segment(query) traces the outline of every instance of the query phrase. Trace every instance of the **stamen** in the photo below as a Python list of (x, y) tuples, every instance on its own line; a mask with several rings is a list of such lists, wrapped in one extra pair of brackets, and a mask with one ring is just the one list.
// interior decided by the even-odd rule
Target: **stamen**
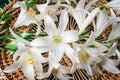
[(58, 71), (58, 69), (54, 68), (52, 70), (53, 75), (54, 73), (55, 75)]
[(33, 18), (34, 18), (36, 14), (35, 11), (34, 11), (31, 9), (30, 9), (26, 11), (28, 12), (27, 13)]
[(52, 38), (54, 42), (58, 43), (61, 42), (61, 38), (62, 39), (60, 35), (54, 35)]
[(80, 58), (84, 61), (87, 61), (88, 60), (90, 56), (87, 52), (79, 51), (79, 54), (78, 54)]
[(25, 60), (26, 64), (34, 64), (34, 59), (30, 57), (31, 58), (29, 58)]

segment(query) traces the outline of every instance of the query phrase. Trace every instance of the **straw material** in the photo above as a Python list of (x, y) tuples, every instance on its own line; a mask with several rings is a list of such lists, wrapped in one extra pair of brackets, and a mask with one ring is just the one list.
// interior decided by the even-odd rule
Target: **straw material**
[[(0, 51), (0, 80), (27, 80), (24, 75), (22, 71), (22, 68), (20, 68), (17, 70), (11, 73), (3, 73), (2, 69), (3, 71), (5, 68), (13, 63), (12, 59), (12, 55), (5, 50), (4, 47), (5, 46), (1, 46), (4, 48), (2, 49), (4, 50)], [(120, 74), (114, 74), (107, 72), (104, 70), (102, 70), (97, 74), (91, 77), (83, 70), (79, 69), (78, 69), (74, 72), (75, 73), (70, 76), (72, 76), (76, 79), (74, 80), (119, 80), (120, 78)], [(10, 28), (8, 27), (12, 27), (17, 19), (18, 16), (20, 12), (20, 8), (12, 9), (12, 7), (16, 2), (18, 0), (14, 0), (14, 1), (9, 3), (4, 9), (4, 14), (7, 13), (12, 13), (13, 15), (10, 19), (4, 22), (4, 26), (0, 27), (0, 32), (4, 30)], [(26, 26), (15, 29), (15, 31), (24, 32), (29, 31), (31, 29), (35, 29), (36, 31), (36, 26), (35, 24), (31, 24), (28, 26)], [(100, 37), (98, 37), (98, 40), (106, 40), (108, 37), (111, 30), (111, 26), (108, 28), (102, 33)], [(78, 29), (77, 25), (75, 21), (71, 16), (69, 19), (69, 23), (67, 29)], [(62, 64), (68, 66), (72, 66), (72, 63), (69, 58), (65, 55), (64, 55), (63, 59), (59, 62)], [(107, 3), (107, 0), (100, 0), (95, 4), (93, 5), (95, 6), (99, 6), (103, 4)], [(46, 80), (57, 80), (57, 78), (53, 75), (51, 74), (49, 78), (43, 79)], [(48, 63), (44, 63), (46, 64), (43, 64), (44, 70), (46, 72), (48, 68)], [(86, 29), (86, 33), (90, 33), (88, 32), (93, 29), (93, 27), (89, 27)], [(0, 44), (4, 44), (9, 41), (0, 40)], [(9, 34), (9, 32), (7, 32), (0, 35), (0, 36)], [(85, 0), (88, 2), (91, 0)], [(47, 56), (47, 52), (46, 54), (43, 55), (46, 56)], [(118, 65), (118, 66), (120, 70), (120, 65)], [(44, 30), (44, 26), (43, 24), (43, 28)], [(109, 14), (109, 11), (108, 12)], [(120, 44), (120, 41), (119, 42)]]

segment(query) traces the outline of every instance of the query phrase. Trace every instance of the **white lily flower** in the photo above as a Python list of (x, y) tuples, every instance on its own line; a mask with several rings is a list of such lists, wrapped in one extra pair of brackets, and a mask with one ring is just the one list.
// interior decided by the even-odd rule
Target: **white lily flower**
[(111, 8), (118, 11), (119, 14), (120, 12), (120, 7), (119, 3), (120, 5), (120, 0), (112, 0), (106, 4), (104, 5), (108, 8)]
[[(34, 49), (36, 49), (36, 51), (38, 51), (39, 54), (42, 53), (49, 51), (51, 49), (50, 47), (45, 45), (43, 46), (43, 45), (39, 45), (39, 47), (36, 47), (35, 45), (31, 45), (32, 42), (30, 42), (20, 37), (12, 31), (12, 29), (10, 29), (10, 31), (14, 38), (16, 38), (16, 40), (18, 42), (18, 48), (17, 51), (14, 53), (13, 58), (14, 61), (16, 61), (16, 59), (22, 54), (25, 52), (25, 50), (27, 50), (26, 46), (29, 46), (29, 47), (34, 47)], [(41, 43), (44, 44), (44, 43)], [(38, 50), (37, 50), (38, 49)], [(37, 53), (37, 52), (36, 52)]]
[(91, 6), (96, 2), (98, 1), (96, 0), (91, 0), (88, 4), (84, 4), (87, 2), (84, 0), (80, 0), (77, 5), (75, 9), (79, 10), (80, 9), (84, 9), (88, 11), (89, 9), (90, 11)]
[(114, 22), (116, 21), (120, 21), (118, 20), (120, 19), (113, 17), (110, 18), (107, 14), (107, 13), (103, 11), (99, 11), (99, 13), (97, 17), (96, 25), (94, 27), (96, 37), (97, 37), (110, 25)]
[(71, 79), (71, 77), (67, 75), (70, 71), (70, 67), (68, 67), (64, 66), (59, 63), (55, 61), (55, 57), (57, 57), (51, 54), (53, 53), (49, 52), (49, 58), (48, 56), (49, 60), (49, 68), (47, 72), (42, 74), (38, 74), (37, 78), (40, 79), (42, 79), (50, 76), (51, 73), (59, 79), (62, 80), (68, 80), (70, 77)]
[[(115, 23), (112, 24), (112, 30), (108, 38), (108, 41), (114, 40), (119, 38), (120, 36), (119, 32), (120, 30), (120, 26), (119, 22), (115, 22)], [(118, 18), (118, 21), (119, 21), (120, 18), (117, 17), (112, 9), (110, 9), (111, 13), (114, 18)]]
[[(30, 7), (27, 11), (27, 6), (25, 2), (26, 1), (21, 1), (23, 2), (16, 2), (13, 6), (13, 8), (17, 8), (20, 7), (21, 9), (19, 16), (18, 16), (17, 20), (14, 25), (15, 29), (17, 27), (19, 27), (23, 25), (28, 25), (32, 23), (35, 23), (36, 24), (38, 28), (36, 34), (37, 36), (39, 34), (40, 30), (41, 26), (40, 28), (41, 22), (41, 21), (38, 16), (39, 15), (36, 15), (35, 11), (31, 8)], [(39, 24), (40, 24), (40, 25), (39, 26)]]
[(45, 26), (45, 31), (47, 32), (48, 36), (43, 37), (33, 40), (33, 43), (32, 41), (31, 45), (35, 45), (36, 43), (36, 46), (40, 46), (38, 45), (42, 43), (39, 42), (44, 42), (45, 44), (46, 45), (50, 45), (52, 49), (52, 54), (57, 56), (54, 58), (59, 62), (62, 58), (64, 54), (64, 53), (73, 61), (75, 61), (74, 54), (73, 55), (74, 51), (67, 43), (71, 43), (77, 41), (79, 39), (78, 35), (78, 31), (75, 30), (65, 31), (68, 21), (68, 14), (65, 9), (64, 11), (62, 11), (60, 18), (60, 20), (58, 28), (56, 26), (54, 22), (51, 17), (47, 15), (44, 22)]
[(98, 47), (98, 46), (94, 48), (89, 47), (90, 45), (94, 45), (95, 41), (95, 37), (94, 33), (91, 33), (90, 37), (89, 38), (85, 44), (76, 44), (78, 43), (73, 44), (73, 48), (75, 49), (78, 59), (79, 57), (79, 62), (78, 60), (79, 63), (75, 63), (72, 68), (71, 71), (72, 74), (75, 70), (75, 69), (80, 68), (82, 68), (86, 70), (88, 74), (92, 76), (93, 74), (91, 67), (91, 65), (95, 64), (100, 62), (101, 60), (98, 56), (102, 54), (100, 53), (104, 51), (103, 50), (99, 48), (102, 46)]
[(120, 70), (116, 67), (119, 63), (120, 62), (118, 57), (118, 59), (114, 59), (114, 60), (107, 57), (110, 57), (114, 55), (116, 55), (114, 54), (118, 52), (116, 52), (117, 48), (118, 41), (115, 41), (111, 47), (108, 51), (107, 53), (103, 54), (103, 53), (100, 55), (99, 56), (101, 59), (102, 60), (98, 63), (93, 65), (92, 68), (94, 74), (98, 73), (98, 71), (99, 71), (101, 67), (109, 72), (114, 73), (115, 74), (120, 73)]
[(32, 57), (24, 56), (21, 55), (21, 56), (18, 61), (16, 61), (11, 65), (5, 68), (4, 71), (6, 73), (8, 73), (16, 70), (22, 66), (23, 68), (23, 72), (26, 77), (30, 80), (34, 80), (34, 70), (33, 66), (34, 60)]
[(50, 1), (48, 0), (47, 1), (47, 3), (43, 4), (37, 4), (36, 7), (40, 12), (40, 15), (38, 15), (39, 19), (44, 20), (44, 17), (45, 19), (46, 15), (49, 15), (54, 21), (58, 21), (57, 15), (59, 14), (58, 8), (60, 7), (60, 2), (59, 1), (54, 5), (48, 5)]
[[(84, 10), (82, 11), (87, 10), (85, 12), (90, 10), (91, 6), (98, 0), (93, 0), (88, 3), (89, 4), (84, 4), (87, 2), (84, 0), (80, 0), (77, 5), (76, 4), (75, 10)], [(62, 4), (60, 5), (63, 6), (69, 9), (75, 9), (73, 7), (68, 5)]]
[(99, 72), (97, 71), (99, 71), (101, 67), (109, 72), (116, 74), (120, 73), (120, 70), (116, 67), (119, 63), (119, 62), (118, 58), (117, 60), (113, 60), (108, 58), (104, 55), (100, 55), (102, 56), (98, 56), (101, 58), (101, 62), (97, 64), (93, 65), (92, 69), (95, 74)]
[(36, 15), (35, 11), (31, 8), (30, 7), (27, 11), (27, 6), (25, 2), (26, 1), (21, 1), (23, 2), (16, 2), (13, 6), (13, 8), (17, 8), (20, 7), (21, 9), (20, 13), (17, 20), (14, 25), (14, 27), (19, 27), (23, 25), (28, 25), (32, 23), (35, 23), (38, 27), (39, 28), (40, 27), (38, 23), (39, 23), (39, 22), (38, 18), (39, 20), (38, 15)]
[[(43, 57), (41, 53), (44, 53), (49, 51), (50, 50), (52, 49), (48, 46), (41, 46), (37, 47), (30, 45), (30, 42), (26, 40), (23, 39), (17, 35), (11, 30), (13, 29), (10, 29), (11, 34), (15, 37), (17, 42), (18, 42), (18, 48), (14, 54), (13, 55), (13, 59), (14, 63), (6, 68), (5, 67), (4, 72), (8, 73), (13, 71), (17, 69), (22, 66), (23, 68), (23, 72), (26, 77), (30, 80), (34, 80), (34, 75), (35, 70), (36, 70), (39, 71), (37, 72), (42, 74), (43, 72), (42, 64), (40, 63), (44, 63), (48, 61), (48, 59), (44, 57)], [(35, 69), (34, 71), (34, 67)]]
[[(24, 46), (24, 49), (23, 46), (25, 44), (23, 44), (19, 42), (19, 44), (18, 42), (19, 47), (15, 54), (16, 55), (18, 55), (18, 52), (20, 54), (19, 59), (17, 56), (17, 61), (15, 60), (14, 63), (4, 69), (4, 72), (7, 73), (11, 72), (16, 70), (22, 66), (24, 75), (26, 76), (28, 80), (34, 80), (34, 74), (35, 70), (39, 71), (39, 73), (43, 73), (42, 63), (41, 65), (41, 63), (49, 61), (45, 58), (41, 56), (43, 55), (40, 54), (40, 52), (45, 52), (33, 47), (31, 48), (29, 48)], [(15, 58), (15, 56), (13, 57)]]
[[(85, 0), (80, 0), (75, 9), (71, 8), (69, 8), (69, 11), (72, 16), (73, 16), (77, 23), (80, 30), (79, 33), (80, 35), (88, 25), (92, 22), (94, 18), (97, 14), (99, 10), (99, 8), (95, 8), (92, 12), (89, 13), (88, 11), (90, 8), (97, 0), (94, 0), (89, 3), (85, 6)], [(87, 17), (87, 15), (88, 15), (88, 16)]]
[(95, 8), (86, 18), (82, 25), (78, 27), (80, 28), (79, 34), (83, 34), (82, 33), (85, 29), (93, 20), (97, 14), (99, 10), (99, 8)]
[(120, 38), (120, 33), (119, 35), (120, 27), (120, 23), (116, 23), (118, 22), (114, 23), (113, 27), (112, 25), (112, 30), (108, 38), (108, 40), (111, 40), (109, 41), (114, 40)]

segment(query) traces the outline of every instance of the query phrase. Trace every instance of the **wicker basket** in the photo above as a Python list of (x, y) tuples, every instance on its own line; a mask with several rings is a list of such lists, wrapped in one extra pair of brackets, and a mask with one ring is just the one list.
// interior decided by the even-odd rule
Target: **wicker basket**
[[(4, 45), (3, 47), (2, 45), (3, 49), (4, 50), (0, 51), (0, 80), (27, 80), (25, 76), (23, 75), (22, 68), (20, 68), (17, 70), (11, 73), (3, 73), (2, 69), (3, 70), (6, 67), (13, 63), (12, 59), (12, 55), (7, 52), (4, 48)], [(74, 80), (120, 80), (120, 74), (113, 74), (108, 72), (104, 70), (102, 70), (97, 74), (91, 77), (84, 71), (84, 70), (78, 69), (74, 72), (75, 73), (70, 76), (72, 76), (76, 79)], [(4, 14), (7, 13), (12, 13), (13, 15), (9, 20), (5, 21), (3, 26), (1, 27), (0, 28), (0, 32), (3, 31), (3, 30), (13, 26), (15, 22), (16, 21), (20, 11), (20, 8), (12, 9), (12, 6), (19, 0), (15, 0), (9, 3), (9, 4), (5, 6), (4, 10)], [(99, 40), (106, 40), (111, 30), (111, 27), (110, 27), (106, 29), (101, 35), (98, 39)], [(63, 59), (59, 62), (62, 64), (67, 66), (71, 66), (72, 64), (69, 58), (65, 55), (64, 55)], [(75, 22), (75, 20), (71, 17), (70, 16), (68, 27), (68, 29), (77, 29)], [(35, 25), (33, 24), (28, 25), (30, 26), (25, 26), (24, 28), (15, 29), (18, 31), (23, 31), (28, 27), (30, 27), (27, 29), (35, 28)], [(97, 0), (99, 1), (95, 4), (93, 5), (95, 6), (99, 6), (103, 4), (107, 3), (107, 0)], [(43, 79), (46, 80), (57, 80), (56, 76), (55, 78), (54, 75), (51, 74), (49, 78)], [(0, 44), (3, 44), (7, 42), (6, 40), (0, 40)], [(43, 64), (45, 71), (47, 68), (47, 63), (45, 64)], [(1, 35), (0, 33), (0, 36), (9, 34), (9, 32), (8, 33), (4, 33)], [(88, 31), (94, 28), (88, 28), (90, 29), (86, 30), (86, 32), (90, 32)], [(88, 2), (91, 0), (86, 0), (86, 2)], [(120, 70), (120, 65), (118, 65), (118, 66)], [(109, 10), (106, 11), (109, 13)], [(46, 57), (46, 54), (45, 55)]]

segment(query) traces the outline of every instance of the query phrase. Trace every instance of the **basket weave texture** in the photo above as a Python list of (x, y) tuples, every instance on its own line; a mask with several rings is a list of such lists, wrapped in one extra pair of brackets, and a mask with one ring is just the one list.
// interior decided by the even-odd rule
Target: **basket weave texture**
[[(0, 80), (27, 80), (22, 71), (22, 68), (20, 68), (17, 70), (11, 73), (5, 73), (1, 70), (6, 69), (4, 68), (12, 64), (13, 63), (12, 56), (12, 55), (7, 52), (4, 48), (4, 47), (3, 45), (3, 49), (4, 50), (0, 51)], [(74, 72), (75, 73), (70, 76), (72, 76), (76, 79), (74, 80), (120, 80), (120, 74), (113, 74), (108, 72), (104, 70), (102, 70), (97, 74), (91, 77), (87, 75), (87, 74), (84, 70), (78, 69)], [(7, 13), (12, 13), (13, 15), (10, 19), (4, 22), (4, 26), (2, 27), (0, 27), (0, 31), (1, 31), (8, 28), (13, 26), (15, 22), (16, 21), (20, 11), (20, 8), (12, 9), (12, 6), (19, 0), (15, 0), (11, 2), (7, 5), (6, 6), (4, 9), (4, 14)], [(106, 29), (101, 35), (98, 39), (102, 40), (106, 40), (111, 30), (111, 27), (110, 27)], [(72, 64), (69, 58), (65, 55), (64, 56), (62, 60), (61, 59), (61, 64), (69, 66), (73, 65)], [(107, 0), (97, 0), (99, 1), (95, 4), (93, 5), (95, 6), (99, 6), (103, 4), (107, 3)], [(44, 79), (45, 80), (58, 80), (53, 76), (55, 75), (50, 74), (52, 75), (48, 78)], [(71, 21), (74, 22), (73, 18), (70, 17), (70, 19), (69, 23), (71, 23), (70, 25), (73, 25), (75, 24), (72, 24)], [(6, 43), (8, 41), (0, 40), (0, 44)], [(18, 29), (16, 30), (20, 31), (22, 30), (23, 32), (25, 28), (26, 27), (28, 27), (28, 26), (25, 26), (24, 28)], [(33, 24), (28, 25), (31, 28), (36, 25)], [(5, 33), (1, 35), (0, 36), (9, 34), (10, 33)], [(46, 70), (46, 68), (47, 64), (43, 64)], [(76, 28), (72, 28), (68, 27), (68, 29), (74, 29)], [(88, 2), (91, 0), (86, 0), (86, 2)], [(118, 65), (118, 66), (120, 70), (120, 65)], [(109, 13), (109, 12), (107, 9), (106, 11)], [(120, 39), (119, 42), (120, 44)], [(105, 74), (102, 74), (103, 73)]]

